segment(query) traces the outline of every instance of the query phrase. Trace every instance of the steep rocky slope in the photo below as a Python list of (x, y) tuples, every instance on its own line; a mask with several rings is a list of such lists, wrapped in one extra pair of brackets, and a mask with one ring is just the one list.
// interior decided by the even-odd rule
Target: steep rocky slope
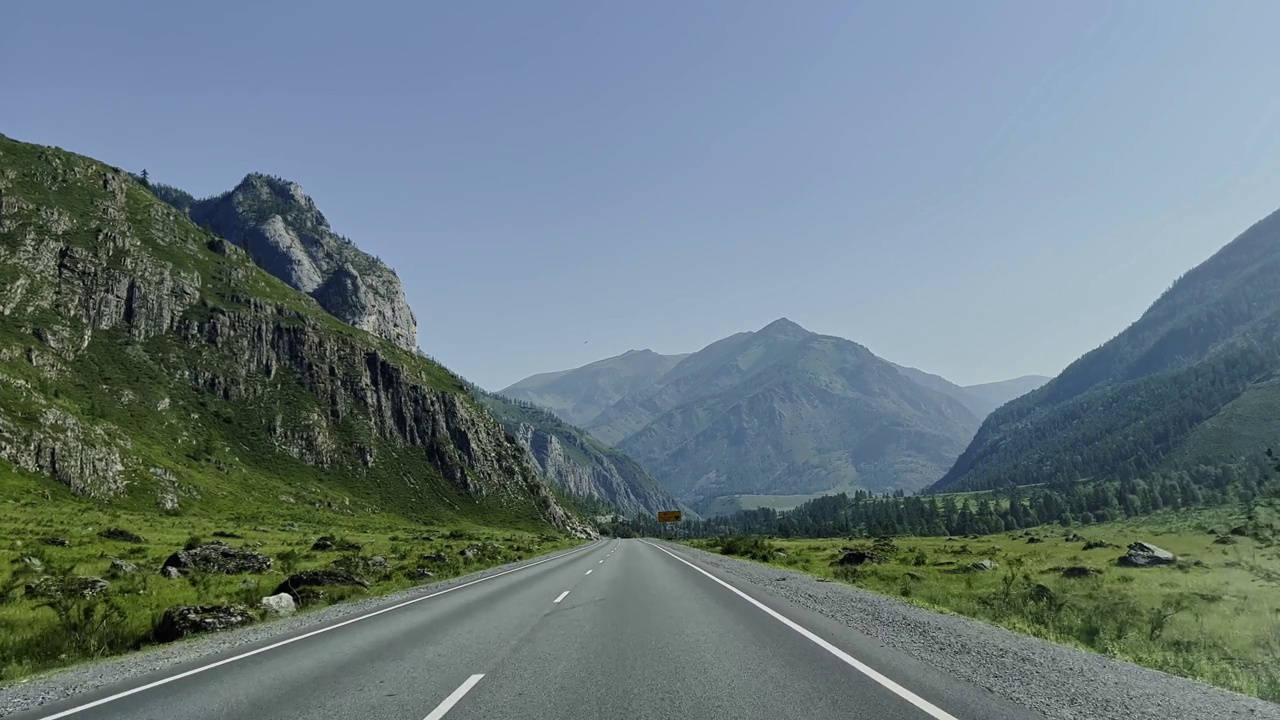
[(806, 494), (842, 487), (860, 487), (877, 491), (920, 488), (941, 474), (962, 448), (979, 421), (957, 400), (919, 385), (862, 346), (847, 340), (812, 333), (783, 318), (756, 332), (743, 333), (721, 340), (686, 358), (648, 390), (628, 396), (598, 416), (588, 429), (636, 459), (681, 501), (693, 502), (730, 494)]
[(545, 478), (573, 496), (593, 498), (611, 504), (627, 515), (639, 513), (652, 515), (661, 510), (677, 509), (680, 505), (637, 462), (623, 453), (600, 442), (584, 431), (566, 423), (555, 414), (526, 402), (507, 398), (499, 394), (486, 393), (476, 388), (475, 392), (478, 398), (504, 426), (531, 454), (541, 469)]
[(572, 425), (581, 426), (593, 420), (604, 410), (624, 397), (649, 387), (688, 355), (662, 355), (647, 349), (629, 351), (621, 355), (597, 361), (575, 369), (535, 375), (520, 381), (500, 391), (501, 396), (532, 403), (550, 410)]
[(349, 324), (389, 340), (404, 349), (414, 350), (417, 342), (417, 321), (405, 298), (401, 282), (394, 271), (378, 259), (360, 250), (349, 240), (333, 232), (324, 216), (297, 183), (258, 173), (248, 174), (233, 190), (214, 197), (198, 200), (177, 188), (156, 184), (150, 185), (155, 195), (188, 215), (195, 224), (204, 227), (244, 248), (261, 267), (297, 290), (309, 294), (328, 312)]
[(198, 227), (118, 169), (53, 148), (24, 144), (0, 136), (0, 460), (55, 478), (78, 493), (109, 501), (174, 511), (242, 503), (309, 503), (333, 512), (393, 512), (429, 519), (449, 518), (552, 526), (582, 535), (590, 532), (557, 503), (528, 454), (470, 395), (454, 375), (424, 358), (331, 318), (315, 302), (260, 270), (240, 248)]
[(1280, 364), (1280, 215), (1278, 211), (1256, 224), (1172, 285), (1139, 319), (1113, 339), (1078, 359), (1046, 385), (1003, 406), (987, 418), (970, 445), (934, 490), (967, 490), (1085, 478), (1139, 478), (1161, 468), (1228, 464), (1257, 454), (1280, 435), (1280, 416), (1275, 412)]

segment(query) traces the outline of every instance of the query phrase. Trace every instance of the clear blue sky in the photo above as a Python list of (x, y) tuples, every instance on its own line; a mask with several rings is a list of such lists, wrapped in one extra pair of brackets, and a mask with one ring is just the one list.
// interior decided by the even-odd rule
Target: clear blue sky
[(880, 355), (966, 384), (1058, 370), (1133, 321), (1171, 281), (1280, 204), (1280, 2), (783, 2), (648, 0), (641, 2), (73, 2), (21, 0), (6, 4), (0, 31), (0, 131), (19, 139), (67, 147), (204, 195), (228, 189), (250, 170), (296, 179), (313, 196), (336, 229), (397, 268), (419, 319), (423, 349), (480, 384), (497, 389), (533, 372), (572, 367), (635, 347), (682, 353), (784, 315), (815, 331), (856, 339)]

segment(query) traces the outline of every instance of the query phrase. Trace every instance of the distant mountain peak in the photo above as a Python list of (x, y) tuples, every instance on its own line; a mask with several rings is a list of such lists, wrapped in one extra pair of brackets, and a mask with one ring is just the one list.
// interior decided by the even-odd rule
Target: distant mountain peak
[(809, 334), (809, 331), (796, 323), (785, 317), (781, 317), (765, 326), (757, 332), (761, 334)]

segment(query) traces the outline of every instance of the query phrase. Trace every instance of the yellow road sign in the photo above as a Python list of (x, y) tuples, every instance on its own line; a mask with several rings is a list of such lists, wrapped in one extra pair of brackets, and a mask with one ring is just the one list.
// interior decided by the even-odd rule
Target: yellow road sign
[(659, 523), (677, 522), (681, 520), (682, 514), (680, 510), (673, 510), (671, 511), (659, 511), (657, 515)]

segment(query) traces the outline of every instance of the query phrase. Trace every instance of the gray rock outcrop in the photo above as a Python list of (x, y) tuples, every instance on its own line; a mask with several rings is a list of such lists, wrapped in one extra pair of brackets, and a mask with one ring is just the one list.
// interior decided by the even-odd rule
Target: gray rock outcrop
[(359, 250), (351, 241), (334, 233), (325, 217), (297, 183), (256, 173), (246, 176), (233, 190), (215, 197), (190, 203), (183, 209), (196, 222), (245, 249), (264, 270), (314, 298), (327, 311), (344, 322), (384, 338), (409, 351), (417, 346), (417, 323), (396, 273), (380, 260)]
[(216, 542), (186, 550), (175, 552), (166, 559), (162, 567), (176, 569), (180, 574), (192, 571), (223, 574), (241, 574), (266, 572), (274, 565), (271, 558), (255, 551), (230, 547), (224, 543)]
[(225, 630), (251, 623), (254, 618), (247, 608), (237, 605), (205, 605), (201, 606), (180, 606), (167, 609), (153, 631), (153, 636), (156, 641), (164, 643), (171, 642), (195, 634)]
[(1135, 542), (1128, 546), (1128, 552), (1116, 560), (1119, 565), (1129, 567), (1151, 567), (1175, 564), (1177, 559), (1175, 555), (1152, 544), (1143, 542)]

